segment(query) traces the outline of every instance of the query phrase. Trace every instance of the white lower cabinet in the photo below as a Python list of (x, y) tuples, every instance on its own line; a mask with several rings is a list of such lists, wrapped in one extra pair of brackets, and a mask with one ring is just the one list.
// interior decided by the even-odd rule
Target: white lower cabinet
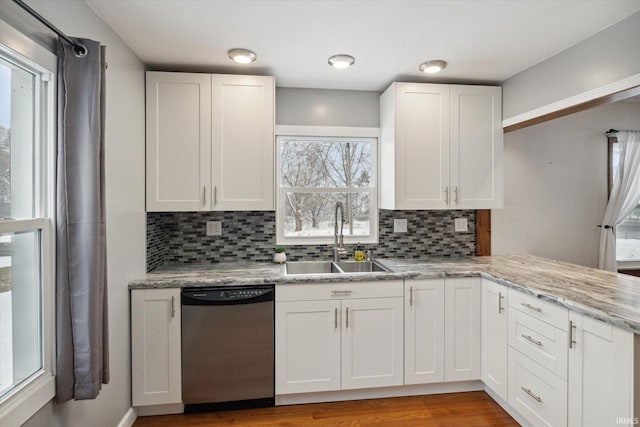
[(634, 334), (578, 313), (569, 313), (571, 333), (571, 347), (569, 351), (569, 388), (568, 401), (570, 426), (591, 426), (595, 427), (606, 426), (634, 425), (634, 386)]
[(275, 319), (276, 353), (276, 390), (277, 394), (338, 390), (341, 386), (341, 330), (338, 319), (341, 308), (340, 301), (322, 300), (320, 301), (290, 301), (277, 303)]
[(351, 389), (403, 385), (403, 300), (401, 296), (396, 298), (379, 298), (342, 300), (342, 311), (344, 318), (342, 332), (342, 389)]
[(535, 426), (563, 426), (567, 424), (567, 382), (544, 368), (521, 353), (510, 347), (508, 357), (508, 400), (510, 405), (523, 417)]
[(180, 289), (133, 289), (131, 293), (132, 396), (132, 405), (137, 406), (169, 404), (182, 402), (181, 373), (181, 318)]
[(445, 283), (445, 320), (444, 324), (445, 330), (445, 382), (480, 379), (481, 321), (481, 280), (478, 276), (473, 278), (446, 278)]
[(444, 324), (445, 318), (444, 295), (445, 279), (408, 280), (405, 283), (405, 342), (404, 357), (405, 363), (404, 380), (405, 384), (419, 384), (444, 382)]
[(352, 283), (285, 285), (276, 286), (276, 395), (403, 385), (403, 286), (401, 280), (382, 283)]
[(506, 402), (508, 398), (507, 389), (507, 380), (508, 368), (507, 364), (508, 354), (508, 327), (507, 316), (508, 292), (506, 287), (482, 278), (481, 327), (481, 379), (489, 388)]

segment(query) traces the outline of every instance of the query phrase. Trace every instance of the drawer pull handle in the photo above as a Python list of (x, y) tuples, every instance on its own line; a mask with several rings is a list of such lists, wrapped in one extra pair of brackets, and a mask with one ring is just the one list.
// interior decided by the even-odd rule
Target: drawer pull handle
[(174, 318), (175, 316), (176, 311), (175, 306), (175, 296), (172, 296), (171, 299), (171, 318)]
[(409, 300), (410, 308), (413, 304), (413, 286), (411, 286), (409, 290)]
[(541, 308), (533, 306), (527, 303), (521, 303), (521, 305), (532, 310), (537, 312), (541, 312), (542, 310)]
[(542, 399), (538, 396), (533, 393), (530, 389), (523, 387), (521, 387), (522, 390), (535, 400), (540, 403), (542, 403)]
[(521, 337), (534, 344), (538, 346), (543, 346), (542, 342), (534, 339), (530, 336), (528, 335), (521, 334)]
[(346, 328), (349, 328), (349, 309), (347, 306), (346, 311)]
[(503, 312), (504, 308), (502, 304), (504, 297), (500, 291), (499, 294), (499, 298), (498, 313), (501, 314)]
[(338, 327), (338, 309), (336, 306), (334, 313), (334, 326), (336, 330)]
[(350, 295), (352, 291), (350, 290), (333, 290), (330, 292), (334, 295)]

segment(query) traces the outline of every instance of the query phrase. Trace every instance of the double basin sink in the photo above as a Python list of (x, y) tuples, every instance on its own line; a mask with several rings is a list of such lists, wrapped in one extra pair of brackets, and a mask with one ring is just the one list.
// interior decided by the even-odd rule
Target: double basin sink
[(337, 274), (354, 273), (390, 272), (392, 271), (374, 259), (373, 261), (364, 261), (360, 262), (354, 261), (342, 261), (338, 262), (328, 261), (293, 261), (285, 263), (285, 274), (289, 275), (300, 274), (329, 274), (333, 273)]

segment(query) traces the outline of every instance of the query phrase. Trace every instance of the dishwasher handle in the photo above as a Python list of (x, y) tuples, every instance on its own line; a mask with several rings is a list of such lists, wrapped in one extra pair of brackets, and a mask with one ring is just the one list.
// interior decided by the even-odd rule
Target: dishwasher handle
[(182, 289), (181, 302), (183, 306), (196, 305), (212, 306), (235, 305), (253, 304), (274, 301), (274, 290), (273, 286), (262, 286), (260, 287), (252, 287), (248, 288), (242, 287), (200, 288)]

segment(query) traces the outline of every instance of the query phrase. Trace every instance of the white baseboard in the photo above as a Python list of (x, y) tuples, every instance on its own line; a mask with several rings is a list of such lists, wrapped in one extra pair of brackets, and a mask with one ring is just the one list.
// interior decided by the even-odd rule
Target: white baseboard
[(137, 412), (138, 416), (153, 416), (158, 415), (179, 414), (184, 412), (184, 404), (180, 403), (170, 404), (154, 405), (142, 406), (136, 407)]
[(366, 389), (349, 390), (281, 395), (276, 396), (275, 401), (275, 406), (339, 401), (408, 396), (460, 392), (477, 391), (484, 390), (484, 384), (478, 380), (473, 381), (464, 381), (447, 383), (412, 385)]
[(121, 420), (118, 424), (117, 427), (132, 427), (137, 418), (137, 414), (135, 408), (131, 407), (125, 414)]

